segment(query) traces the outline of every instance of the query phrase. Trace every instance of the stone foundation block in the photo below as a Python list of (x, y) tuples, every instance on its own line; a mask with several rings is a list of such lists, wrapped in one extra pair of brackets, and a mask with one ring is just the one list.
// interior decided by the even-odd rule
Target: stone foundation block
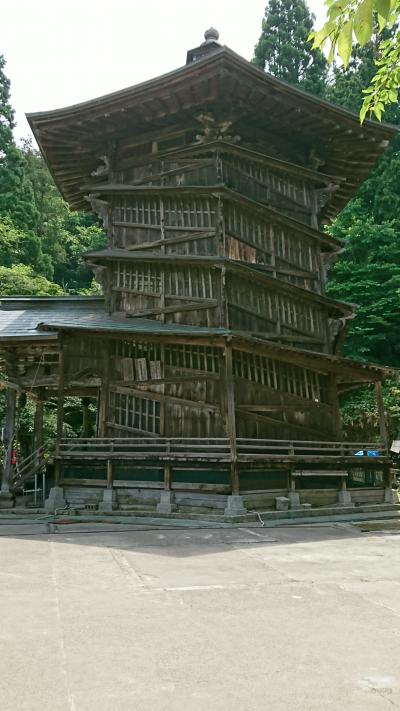
[(352, 500), (351, 497), (351, 492), (345, 489), (344, 490), (340, 490), (338, 493), (338, 504), (342, 506), (353, 506)]
[(384, 503), (388, 503), (391, 504), (398, 503), (398, 499), (396, 491), (394, 490), (390, 487), (386, 487), (384, 493)]
[(13, 507), (14, 505), (14, 498), (10, 492), (5, 491), (1, 491), (0, 494), (0, 509), (8, 509)]
[(289, 498), (287, 497), (275, 497), (275, 506), (276, 510), (281, 511), (287, 511), (289, 508)]
[(243, 497), (239, 495), (232, 495), (227, 497), (227, 504), (224, 511), (224, 515), (230, 517), (234, 516), (243, 515), (247, 513), (247, 509), (244, 505)]
[(299, 503), (298, 505), (294, 505), (290, 506), (290, 509), (295, 511), (299, 510), (310, 510), (312, 507), (313, 506), (309, 503)]
[(54, 513), (57, 509), (61, 509), (66, 507), (66, 501), (64, 495), (64, 491), (62, 487), (55, 486), (50, 489), (49, 495), (45, 502), (45, 511), (49, 513)]
[(158, 504), (156, 509), (158, 513), (171, 513), (176, 510), (175, 500), (175, 496), (174, 492), (170, 491), (161, 491), (160, 501)]
[(117, 504), (117, 492), (113, 489), (105, 489), (103, 493), (103, 499), (99, 505), (99, 511), (105, 512), (109, 512), (116, 508)]
[(301, 506), (300, 501), (300, 494), (294, 491), (289, 491), (288, 496), (289, 506), (291, 509), (294, 508), (298, 508)]

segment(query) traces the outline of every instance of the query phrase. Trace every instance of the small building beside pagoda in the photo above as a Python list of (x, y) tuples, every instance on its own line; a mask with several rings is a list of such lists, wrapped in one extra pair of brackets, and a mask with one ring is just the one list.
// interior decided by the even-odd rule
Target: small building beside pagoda
[[(43, 401), (57, 398), (58, 431), (53, 456), (55, 475), (46, 508), (98, 506), (103, 510), (149, 502), (161, 513), (207, 507), (235, 516), (255, 507), (265, 508), (392, 503), (389, 453), (381, 384), (391, 370), (342, 357), (342, 347), (356, 307), (325, 296), (326, 274), (344, 246), (322, 229), (349, 200), (394, 136), (396, 128), (367, 120), (361, 128), (357, 116), (272, 77), (218, 43), (218, 32), (209, 30), (202, 45), (188, 52), (186, 66), (169, 74), (89, 102), (53, 111), (28, 115), (29, 123), (58, 187), (72, 209), (93, 209), (107, 231), (107, 248), (83, 255), (102, 288), (105, 297), (3, 298), (0, 313), (0, 349), (7, 392), (7, 411), (4, 432), (5, 456), (2, 489), (4, 502), (12, 488), (17, 393), (26, 392), (36, 400), (35, 445), (41, 447)], [(339, 396), (346, 391), (371, 385), (375, 388), (380, 425), (377, 442), (346, 442), (341, 432)], [(64, 401), (71, 394), (96, 403), (96, 436), (64, 437)]]

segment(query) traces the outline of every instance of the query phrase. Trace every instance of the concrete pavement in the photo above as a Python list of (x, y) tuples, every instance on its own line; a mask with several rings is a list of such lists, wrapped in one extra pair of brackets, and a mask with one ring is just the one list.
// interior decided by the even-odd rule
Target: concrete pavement
[(227, 706), (237, 711), (268, 709), (272, 711), (363, 711), (400, 708), (400, 541), (398, 524), (374, 523), (375, 531), (363, 533), (364, 524), (357, 527), (345, 524), (272, 528), (184, 529), (127, 530), (117, 526), (105, 533), (100, 524), (81, 524), (51, 535), (33, 526), (0, 527), (0, 581), (2, 620), (0, 630), (0, 711), (226, 711)]

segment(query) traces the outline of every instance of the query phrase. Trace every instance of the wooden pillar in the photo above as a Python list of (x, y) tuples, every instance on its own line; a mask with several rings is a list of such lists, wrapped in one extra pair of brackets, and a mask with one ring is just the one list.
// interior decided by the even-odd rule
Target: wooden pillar
[(107, 426), (109, 407), (109, 395), (110, 373), (110, 344), (107, 340), (104, 344), (103, 361), (103, 373), (100, 391), (98, 421), (98, 436), (102, 438), (106, 437), (107, 431)]
[(100, 437), (100, 421), (101, 399), (101, 388), (99, 388), (97, 393), (96, 402), (96, 412), (95, 431), (95, 435), (97, 438)]
[(5, 419), (3, 433), (4, 456), (1, 486), (1, 493), (8, 494), (10, 487), (10, 481), (12, 472), (11, 453), (13, 445), (15, 429), (17, 392), (15, 389), (8, 387), (6, 391), (5, 406)]
[(375, 393), (378, 412), (380, 436), (387, 452), (389, 449), (389, 441), (387, 428), (386, 423), (385, 411), (382, 392), (382, 383), (378, 380), (375, 384)]
[(224, 375), (225, 397), (225, 427), (227, 436), (229, 440), (231, 460), (231, 491), (233, 495), (239, 495), (239, 478), (237, 464), (236, 422), (235, 401), (235, 394), (233, 372), (232, 346), (226, 342), (224, 354)]
[(57, 425), (56, 448), (56, 456), (59, 456), (60, 452), (60, 444), (63, 437), (64, 415), (64, 400), (65, 378), (65, 351), (64, 353), (65, 344), (64, 340), (61, 336), (60, 341), (59, 370), (58, 388), (57, 407)]
[(110, 458), (107, 461), (107, 488), (111, 489), (112, 487), (113, 489), (113, 462)]
[(338, 394), (337, 381), (337, 375), (330, 375), (329, 386), (330, 402), (332, 410), (332, 426), (334, 434), (338, 441), (341, 441), (343, 436), (342, 431), (341, 419), (340, 414), (340, 406)]
[(39, 389), (37, 395), (36, 405), (35, 409), (34, 418), (33, 445), (33, 452), (43, 445), (43, 425), (44, 409), (45, 395), (43, 389)]
[(85, 438), (89, 438), (90, 420), (90, 411), (89, 413), (90, 398), (86, 397), (81, 398), (82, 406), (82, 422), (81, 437)]
[(172, 468), (170, 464), (166, 464), (164, 467), (164, 489), (167, 491), (171, 491), (172, 479)]

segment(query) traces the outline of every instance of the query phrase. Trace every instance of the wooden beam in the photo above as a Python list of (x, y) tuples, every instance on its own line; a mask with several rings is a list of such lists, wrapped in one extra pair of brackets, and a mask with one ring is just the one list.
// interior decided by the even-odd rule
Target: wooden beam
[[(287, 421), (279, 420), (263, 414), (259, 414), (251, 411), (246, 410), (245, 414), (252, 418), (261, 421), (259, 422), (269, 423), (279, 427), (283, 430), (286, 428), (304, 432), (311, 435), (315, 436), (320, 439), (323, 435), (323, 431), (314, 429), (301, 424), (291, 423)], [(238, 412), (241, 412), (241, 407), (237, 407)]]
[[(148, 390), (142, 390), (137, 388), (138, 383), (136, 383), (136, 387), (126, 387), (118, 385), (118, 386), (113, 385), (113, 389), (118, 392), (134, 395), (142, 398), (145, 397), (152, 400), (156, 400), (162, 402), (180, 405), (190, 407), (197, 409), (203, 409), (213, 411), (217, 411), (220, 409), (215, 404), (199, 401), (189, 400), (171, 396)], [(102, 437), (106, 435), (98, 435)]]
[[(236, 409), (241, 411), (254, 412), (271, 412), (292, 411), (304, 412), (310, 410), (321, 409), (328, 410), (332, 407), (325, 403), (318, 402), (292, 403), (283, 403), (282, 404), (272, 405), (258, 404), (260, 405), (237, 405)], [(273, 393), (274, 392), (271, 388), (269, 392)]]
[[(169, 306), (162, 307), (157, 307), (125, 314), (129, 318), (135, 318), (146, 317), (154, 315), (170, 314), (180, 312), (186, 312), (196, 310), (214, 308), (218, 305), (217, 300), (208, 300), (202, 299), (202, 302), (195, 302), (184, 304), (176, 304)], [(189, 295), (187, 298), (190, 299)]]

